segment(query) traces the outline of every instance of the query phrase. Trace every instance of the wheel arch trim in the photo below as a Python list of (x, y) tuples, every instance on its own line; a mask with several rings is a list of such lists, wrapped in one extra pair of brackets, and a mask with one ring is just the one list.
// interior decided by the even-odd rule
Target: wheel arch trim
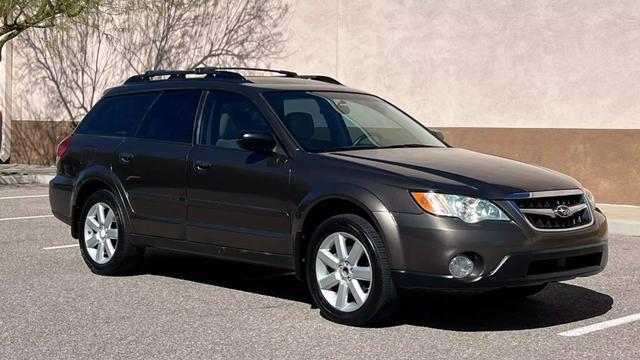
[(303, 238), (303, 228), (307, 220), (310, 213), (320, 204), (326, 201), (339, 200), (349, 202), (364, 212), (372, 222), (372, 226), (378, 231), (386, 246), (385, 228), (386, 224), (381, 223), (379, 213), (385, 213), (390, 214), (386, 207), (378, 197), (370, 191), (357, 185), (345, 183), (340, 183), (323, 187), (307, 194), (300, 202), (292, 218), (292, 253), (294, 256), (295, 270), (296, 276), (300, 279), (304, 279), (304, 263), (306, 244), (309, 239)]
[(113, 193), (123, 210), (122, 217), (128, 226), (130, 223), (130, 211), (131, 207), (125, 192), (124, 187), (117, 177), (112, 173), (110, 169), (104, 166), (94, 165), (86, 168), (78, 175), (74, 183), (70, 204), (70, 211), (72, 223), (72, 234), (77, 238), (77, 224), (81, 211), (77, 203), (80, 195), (84, 187), (91, 183), (98, 182), (102, 183), (105, 187)]

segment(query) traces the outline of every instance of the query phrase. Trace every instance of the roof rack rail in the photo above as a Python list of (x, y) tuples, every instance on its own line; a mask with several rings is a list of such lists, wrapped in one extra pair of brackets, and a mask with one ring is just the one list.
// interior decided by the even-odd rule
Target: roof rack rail
[(239, 70), (248, 71), (267, 72), (278, 73), (284, 75), (288, 77), (298, 77), (298, 74), (294, 72), (285, 70), (268, 69), (264, 68), (240, 67), (200, 67), (193, 69), (196, 71), (208, 71), (212, 70), (217, 71), (223, 70), (232, 71)]
[(206, 75), (205, 78), (218, 78), (223, 79), (238, 80), (243, 81), (247, 79), (243, 76), (234, 72), (221, 70), (217, 70), (214, 68), (199, 68), (192, 70), (151, 70), (141, 74), (135, 75), (126, 80), (125, 84), (147, 81), (151, 81), (155, 77), (167, 76), (171, 79), (186, 79), (187, 75)]
[(298, 75), (297, 77), (299, 78), (313, 80), (329, 83), (337, 85), (344, 85), (341, 83), (337, 80), (331, 77), (322, 75)]
[(299, 75), (295, 72), (284, 70), (277, 70), (261, 68), (239, 67), (199, 67), (188, 70), (151, 70), (141, 74), (135, 75), (126, 80), (124, 84), (127, 84), (150, 81), (155, 77), (168, 77), (169, 80), (182, 79), (186, 79), (188, 75), (205, 75), (204, 79), (223, 79), (244, 81), (248, 81), (244, 76), (236, 72), (236, 70), (266, 72), (281, 74), (287, 77), (313, 80), (338, 85), (344, 85), (337, 80), (328, 76), (320, 75)]

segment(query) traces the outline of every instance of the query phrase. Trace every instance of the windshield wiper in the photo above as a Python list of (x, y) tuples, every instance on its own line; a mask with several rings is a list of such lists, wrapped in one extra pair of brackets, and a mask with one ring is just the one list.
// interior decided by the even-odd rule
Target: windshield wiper
[(364, 150), (378, 149), (381, 147), (373, 146), (360, 146), (352, 147), (354, 146), (349, 146), (347, 147), (340, 147), (320, 150), (319, 152), (332, 152), (343, 151)]
[(354, 146), (345, 147), (341, 147), (328, 149), (324, 149), (318, 152), (333, 152), (344, 151), (365, 150), (380, 149), (403, 148), (436, 148), (440, 146), (427, 145), (425, 144), (397, 144), (399, 145), (379, 146), (360, 146), (352, 147)]
[(439, 147), (437, 146), (422, 144), (399, 144), (397, 145), (393, 145), (377, 147), (381, 149), (400, 148), (430, 148)]

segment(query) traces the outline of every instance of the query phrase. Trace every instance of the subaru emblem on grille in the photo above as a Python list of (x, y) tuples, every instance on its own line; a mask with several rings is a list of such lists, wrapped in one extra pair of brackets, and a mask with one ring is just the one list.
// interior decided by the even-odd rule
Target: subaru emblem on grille
[(564, 205), (558, 205), (554, 210), (554, 212), (558, 217), (565, 218), (569, 217), (571, 214), (571, 210), (568, 206)]

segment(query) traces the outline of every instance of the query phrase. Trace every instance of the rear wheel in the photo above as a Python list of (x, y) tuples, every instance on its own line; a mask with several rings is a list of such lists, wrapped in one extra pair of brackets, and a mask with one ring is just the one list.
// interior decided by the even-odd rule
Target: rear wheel
[(124, 224), (120, 207), (113, 193), (107, 190), (99, 190), (88, 198), (84, 205), (81, 219), (78, 224), (79, 243), (84, 261), (93, 272), (102, 275), (115, 275), (127, 273), (134, 269), (139, 262), (142, 253), (126, 240)]
[(369, 325), (382, 320), (390, 314), (391, 307), (396, 297), (396, 293), (391, 278), (386, 250), (379, 235), (370, 223), (357, 215), (340, 215), (331, 218), (322, 223), (313, 234), (307, 257), (307, 282), (311, 293), (323, 316), (335, 322), (357, 326)]

